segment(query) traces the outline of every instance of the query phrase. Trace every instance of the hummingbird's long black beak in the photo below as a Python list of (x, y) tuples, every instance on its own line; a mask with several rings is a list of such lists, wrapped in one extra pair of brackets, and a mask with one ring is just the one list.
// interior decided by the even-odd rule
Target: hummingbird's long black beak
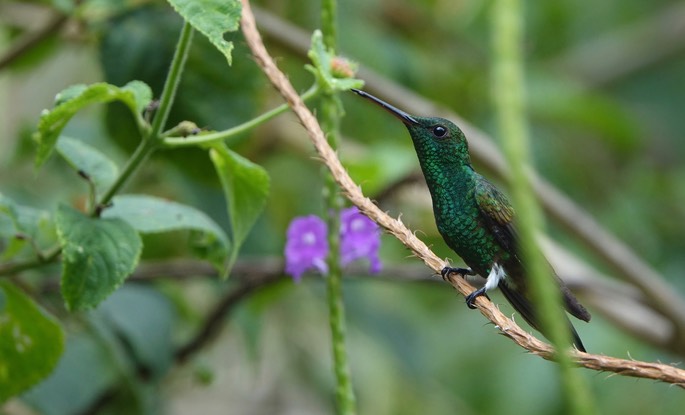
[(354, 92), (360, 96), (369, 100), (377, 104), (396, 117), (401, 120), (404, 124), (409, 125), (418, 124), (418, 122), (415, 118), (403, 111), (372, 95), (364, 91), (356, 89), (350, 89)]

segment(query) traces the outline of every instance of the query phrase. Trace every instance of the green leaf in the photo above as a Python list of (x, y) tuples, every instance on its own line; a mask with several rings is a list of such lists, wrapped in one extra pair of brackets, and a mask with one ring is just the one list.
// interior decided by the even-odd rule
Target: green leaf
[(137, 232), (124, 220), (117, 218), (91, 218), (65, 205), (60, 205), (56, 215), (56, 222), (58, 235), (62, 248), (62, 279), (61, 284), (62, 292), (67, 308), (71, 310), (79, 310), (94, 307), (115, 290), (136, 267), (142, 248), (142, 242)]
[(133, 228), (142, 233), (156, 233), (187, 229), (198, 231), (205, 236), (202, 240), (202, 246), (209, 250), (206, 255), (209, 259), (217, 259), (220, 264), (226, 256), (229, 250), (230, 243), (225, 231), (205, 213), (189, 206), (149, 196), (139, 195), (122, 195), (113, 198), (113, 206), (103, 213), (103, 217), (123, 219), (130, 224)]
[[(41, 247), (53, 245), (56, 239), (54, 224), (49, 213), (44, 211), (27, 206), (18, 205), (4, 195), (0, 194), (0, 240), (4, 239), (8, 241), (2, 255), (3, 260), (16, 257), (19, 253), (27, 251), (25, 247), (30, 246), (29, 240), (33, 240), (33, 245), (37, 247)], [(19, 234), (23, 238), (18, 238)], [(31, 254), (36, 254), (32, 250)]]
[(239, 0), (169, 0), (169, 2), (176, 11), (197, 30), (207, 37), (210, 41), (226, 58), (229, 65), (233, 62), (231, 53), (233, 48), (232, 42), (224, 40), (224, 33), (236, 31), (239, 27), (242, 7)]
[(145, 83), (138, 81), (133, 81), (121, 88), (105, 83), (98, 83), (90, 85), (72, 85), (56, 95), (56, 106), (51, 110), (44, 110), (38, 123), (38, 131), (34, 134), (34, 138), (38, 144), (38, 149), (35, 163), (38, 168), (47, 160), (62, 130), (73, 116), (85, 106), (98, 103), (106, 103), (117, 100), (122, 102), (129, 108), (141, 125), (143, 123), (141, 114), (152, 99), (151, 89)]
[(106, 320), (129, 347), (136, 362), (156, 375), (163, 375), (171, 366), (173, 362), (173, 353), (172, 330), (175, 317), (173, 306), (169, 300), (155, 289), (145, 286), (133, 284), (127, 284), (100, 305), (96, 311)]
[(231, 250), (228, 263), (223, 277), (228, 275), (239, 250), (247, 235), (261, 213), (266, 203), (269, 191), (269, 177), (264, 169), (239, 155), (222, 144), (214, 147), (210, 150), (210, 155), (221, 181), (227, 204), (228, 214), (231, 227)]
[(104, 193), (111, 185), (115, 181), (118, 174), (118, 168), (116, 164), (106, 156), (98, 150), (79, 140), (61, 135), (57, 144), (57, 150), (60, 154), (67, 162), (71, 166), (77, 171), (81, 171), (88, 175), (88, 176), (93, 183), (98, 194)]
[(121, 368), (117, 366), (117, 362), (103, 345), (103, 341), (87, 333), (77, 333), (68, 337), (64, 355), (52, 375), (27, 393), (23, 395), (22, 399), (41, 414), (48, 415), (61, 415), (85, 413), (96, 399), (113, 386), (120, 376)]
[(596, 91), (589, 90), (566, 79), (551, 78), (537, 73), (529, 84), (528, 105), (532, 117), (541, 119), (550, 124), (562, 124), (566, 130), (571, 125), (573, 130), (582, 131), (585, 136), (587, 131), (597, 134), (597, 138), (604, 140), (611, 144), (614, 151), (630, 152), (639, 148), (640, 142), (639, 138), (641, 133), (639, 125), (627, 109), (623, 108), (619, 100), (613, 100)]
[(0, 238), (7, 239), (13, 239), (18, 231), (19, 221), (17, 209), (14, 201), (0, 193)]
[(0, 398), (0, 403), (29, 388), (48, 375), (53, 370), (62, 354), (64, 346), (64, 333), (58, 322), (43, 310), (28, 297), (12, 284), (6, 281), (0, 281), (0, 340)]

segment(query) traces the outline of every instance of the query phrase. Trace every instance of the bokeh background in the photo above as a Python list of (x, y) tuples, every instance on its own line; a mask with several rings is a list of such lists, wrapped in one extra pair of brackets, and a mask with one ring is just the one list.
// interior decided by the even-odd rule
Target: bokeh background
[[(23, 276), (36, 288), (42, 305), (60, 318), (68, 332), (67, 352), (53, 377), (0, 410), (8, 414), (162, 413), (245, 414), (334, 414), (332, 373), (324, 280), (313, 274), (297, 284), (280, 274), (285, 231), (293, 216), (322, 213), (323, 171), (299, 123), (288, 113), (243, 136), (232, 148), (268, 170), (272, 182), (268, 206), (245, 244), (235, 274), (221, 282), (206, 265), (192, 259), (188, 233), (146, 237), (143, 265), (135, 278), (93, 312), (82, 315), (67, 314), (56, 291), (59, 269), (49, 268)], [(685, 298), (685, 138), (685, 6), (679, 1), (612, 0), (596, 3), (562, 0), (554, 2), (526, 2), (526, 76), (530, 130), (537, 170), (658, 271), (678, 295)], [(391, 237), (384, 234), (381, 251), (385, 271), (370, 277), (362, 264), (348, 269), (344, 286), (348, 323), (348, 350), (361, 414), (564, 414), (556, 366), (526, 353), (502, 336), (452, 290)], [(164, 1), (81, 1), (79, 8), (19, 58), (0, 66), (0, 191), (22, 203), (53, 211), (60, 201), (82, 206), (88, 188), (56, 157), (37, 173), (33, 168), (34, 147), (30, 137), (42, 109), (51, 107), (55, 94), (71, 84), (105, 81), (119, 86), (138, 78), (160, 93), (182, 22)], [(377, 74), (451, 110), (496, 139), (490, 84), (490, 2), (475, 0), (352, 0), (339, 3), (339, 42), (341, 52)], [(399, 216), (440, 255), (459, 262), (437, 235), (426, 187), (416, 176), (418, 163), (405, 128), (384, 113), (347, 93), (340, 156), (363, 190), (394, 216)], [(251, 58), (240, 33), (227, 35), (236, 45), (232, 67), (201, 35), (196, 35), (169, 125), (190, 119), (203, 128), (219, 130), (241, 123), (281, 103)], [(196, 206), (225, 226), (227, 222), (221, 191), (205, 151), (185, 149), (158, 154), (141, 169), (126, 191), (152, 194)], [(319, 27), (319, 2), (259, 1), (258, 25), (264, 29), (267, 46), (298, 89), (304, 92), (313, 80), (295, 39)], [(685, 396), (678, 387), (580, 369), (602, 414), (683, 414)], [(91, 142), (121, 164), (136, 144), (133, 124), (125, 108), (115, 105), (92, 107), (72, 119), (64, 134)], [(593, 322), (575, 324), (590, 352), (619, 357), (678, 364), (685, 358), (685, 349), (657, 347), (638, 336), (628, 334), (591, 307)], [(4, 1), (0, 2), (0, 51), (7, 51), (17, 38), (42, 28), (69, 10), (70, 1)], [(202, 326), (222, 299), (249, 280), (265, 277), (269, 280), (238, 300), (219, 317), (213, 340), (180, 361), (176, 352)], [(568, 231), (550, 220), (546, 229), (550, 237), (611, 279), (614, 272)], [(492, 297), (507, 315), (514, 313), (497, 292)], [(478, 159), (474, 166), (506, 188)], [(106, 325), (117, 326), (116, 336), (102, 335)]]

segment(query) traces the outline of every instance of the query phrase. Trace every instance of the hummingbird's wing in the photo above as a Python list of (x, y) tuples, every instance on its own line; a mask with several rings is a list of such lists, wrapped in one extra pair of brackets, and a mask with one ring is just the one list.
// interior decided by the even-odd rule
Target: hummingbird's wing
[(505, 195), (491, 183), (481, 176), (479, 176), (475, 188), (475, 196), (481, 215), (489, 229), (495, 236), (499, 244), (507, 251), (517, 255), (518, 250), (517, 243), (518, 238), (516, 230), (513, 223), (514, 215), (514, 210), (511, 204)]
[[(512, 253), (520, 266), (521, 270), (508, 270), (512, 272), (525, 272), (525, 268), (518, 253), (518, 235), (514, 223), (514, 209), (505, 195), (491, 183), (480, 175), (475, 188), (475, 196), (481, 214), (490, 231), (494, 234), (499, 244), (508, 252)], [(591, 317), (588, 311), (584, 308), (561, 280), (554, 274), (562, 294), (566, 310), (577, 318), (587, 322)], [(504, 293), (507, 298), (524, 316), (528, 320), (535, 320), (532, 306), (523, 296), (520, 292), (512, 294)], [(519, 291), (526, 292), (525, 288), (520, 287)], [(529, 321), (534, 327), (536, 322)], [(525, 284), (525, 279), (518, 283)]]

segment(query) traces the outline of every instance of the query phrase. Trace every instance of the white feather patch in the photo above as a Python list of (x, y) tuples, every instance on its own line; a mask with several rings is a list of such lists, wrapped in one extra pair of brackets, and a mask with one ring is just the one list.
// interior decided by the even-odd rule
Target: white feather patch
[(493, 263), (493, 264), (489, 273), (486, 281), (485, 288), (486, 292), (492, 289), (497, 287), (500, 281), (506, 277), (506, 272), (502, 266), (497, 263)]

